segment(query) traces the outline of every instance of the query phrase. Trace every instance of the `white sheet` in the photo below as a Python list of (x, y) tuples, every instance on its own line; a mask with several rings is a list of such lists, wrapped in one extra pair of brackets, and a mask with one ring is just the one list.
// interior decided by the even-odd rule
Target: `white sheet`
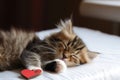
[[(81, 37), (86, 44), (90, 50), (100, 52), (101, 54), (94, 59), (91, 63), (75, 67), (69, 68), (64, 73), (56, 74), (52, 74), (45, 72), (41, 75), (35, 78), (31, 79), (32, 80), (120, 80), (120, 37), (112, 35), (110, 35), (103, 33), (99, 31), (87, 29), (86, 28), (82, 28), (74, 27), (74, 30), (77, 35)], [(14, 70), (16, 71), (8, 71), (0, 72), (0, 80), (24, 80), (23, 77), (22, 79), (19, 73), (19, 70)], [(60, 31), (56, 29), (52, 29), (54, 30), (49, 30), (38, 32), (37, 34), (42, 40), (44, 37), (44, 36), (48, 35), (54, 31)]]

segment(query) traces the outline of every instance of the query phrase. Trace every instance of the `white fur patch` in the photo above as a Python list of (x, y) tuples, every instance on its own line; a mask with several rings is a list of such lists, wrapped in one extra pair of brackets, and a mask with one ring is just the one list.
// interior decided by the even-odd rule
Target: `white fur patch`
[(39, 67), (30, 65), (26, 68), (30, 70), (35, 70), (40, 69), (43, 74), (43, 71), (41, 67)]
[(52, 60), (45, 63), (46, 64), (50, 63), (54, 61), (58, 62), (63, 68), (58, 72), (64, 72), (67, 68), (67, 67), (64, 61), (59, 59), (54, 59), (56, 60)]
[(66, 71), (67, 67), (64, 61), (59, 59), (58, 59), (53, 60), (60, 63), (58, 64), (61, 64), (63, 68), (62, 69), (60, 72), (62, 72)]

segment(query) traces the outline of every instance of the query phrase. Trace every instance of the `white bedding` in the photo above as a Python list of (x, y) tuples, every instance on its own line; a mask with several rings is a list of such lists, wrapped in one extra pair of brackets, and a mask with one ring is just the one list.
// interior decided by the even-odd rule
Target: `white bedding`
[[(41, 75), (35, 78), (31, 79), (32, 80), (120, 80), (120, 37), (112, 35), (110, 35), (103, 33), (99, 31), (87, 29), (86, 28), (82, 28), (74, 27), (74, 30), (77, 35), (81, 37), (91, 51), (96, 51), (102, 53), (98, 55), (91, 63), (75, 67), (69, 68), (64, 73), (56, 74), (52, 74), (45, 72)], [(24, 80), (19, 73), (19, 70), (15, 70), (13, 71), (8, 71), (0, 72), (0, 80)], [(48, 35), (54, 31), (60, 31), (57, 29), (51, 29), (53, 30), (49, 30), (38, 32), (37, 34), (42, 40), (44, 37), (44, 36)]]

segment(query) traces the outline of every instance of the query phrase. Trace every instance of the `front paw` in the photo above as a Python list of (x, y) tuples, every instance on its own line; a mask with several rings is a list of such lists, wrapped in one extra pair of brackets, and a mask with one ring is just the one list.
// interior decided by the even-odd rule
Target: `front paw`
[(44, 68), (45, 71), (56, 73), (60, 73), (65, 71), (67, 67), (65, 63), (64, 62), (64, 61), (58, 59), (51, 61), (51, 62), (46, 64)]
[(41, 67), (33, 66), (28, 66), (27, 69), (32, 70), (41, 70), (41, 73), (43, 73), (43, 71)]

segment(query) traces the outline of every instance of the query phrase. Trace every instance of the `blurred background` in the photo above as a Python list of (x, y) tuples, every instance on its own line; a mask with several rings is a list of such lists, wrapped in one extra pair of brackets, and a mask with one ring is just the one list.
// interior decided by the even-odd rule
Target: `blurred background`
[(39, 31), (52, 28), (55, 28), (55, 26), (60, 20), (61, 19), (67, 19), (72, 18), (73, 25), (78, 26), (90, 28), (97, 30), (102, 30), (100, 31), (105, 32), (111, 34), (120, 35), (120, 13), (120, 1), (118, 0), (0, 0), (0, 28), (3, 29), (7, 30), (11, 28), (11, 26), (15, 26), (18, 28), (22, 28), (28, 30), (32, 30)]
[(51, 28), (55, 28), (55, 26), (60, 20), (61, 19), (71, 18), (69, 17), (73, 14), (75, 7), (78, 7), (78, 3), (80, 3), (80, 1), (78, 0), (0, 0), (0, 27), (4, 29), (9, 29), (11, 25), (15, 25), (14, 26), (23, 28), (28, 29), (42, 30)]

